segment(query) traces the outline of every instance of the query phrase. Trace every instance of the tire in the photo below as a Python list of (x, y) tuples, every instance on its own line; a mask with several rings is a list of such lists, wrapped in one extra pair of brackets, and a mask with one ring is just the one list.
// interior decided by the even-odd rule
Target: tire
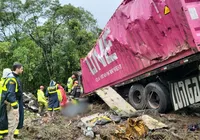
[(129, 91), (129, 102), (135, 109), (139, 110), (144, 109), (145, 105), (145, 101), (146, 103), (145, 99), (144, 88), (143, 86), (138, 84), (139, 85), (135, 85), (131, 86), (131, 87)]
[(156, 109), (159, 113), (163, 113), (167, 112), (170, 106), (170, 103), (169, 90), (160, 83), (158, 82), (154, 82), (156, 83), (151, 83), (146, 86), (144, 92), (146, 96), (147, 103), (147, 107), (150, 109)]

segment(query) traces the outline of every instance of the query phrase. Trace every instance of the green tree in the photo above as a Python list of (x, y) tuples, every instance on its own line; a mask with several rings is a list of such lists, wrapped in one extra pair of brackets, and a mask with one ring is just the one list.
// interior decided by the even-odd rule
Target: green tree
[(2, 0), (0, 7), (0, 50), (0, 68), (10, 67), (14, 61), (20, 61), (24, 66), (24, 73), (22, 78), (25, 82), (24, 86), (26, 90), (31, 90), (37, 88), (41, 84), (47, 85), (51, 79), (53, 79), (62, 83), (66, 83), (69, 76), (71, 75), (72, 71), (80, 70), (80, 58), (85, 57), (94, 45), (101, 29), (97, 27), (96, 21), (93, 17), (92, 14), (82, 8), (71, 5), (61, 5), (58, 0), (26, 0), (24, 4), (19, 0)]

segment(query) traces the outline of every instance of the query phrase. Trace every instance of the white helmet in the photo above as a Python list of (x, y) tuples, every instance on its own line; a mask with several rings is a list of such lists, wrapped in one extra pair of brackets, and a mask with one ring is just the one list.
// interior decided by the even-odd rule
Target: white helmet
[(12, 72), (11, 69), (7, 68), (6, 67), (3, 71), (3, 75), (2, 78), (5, 78)]

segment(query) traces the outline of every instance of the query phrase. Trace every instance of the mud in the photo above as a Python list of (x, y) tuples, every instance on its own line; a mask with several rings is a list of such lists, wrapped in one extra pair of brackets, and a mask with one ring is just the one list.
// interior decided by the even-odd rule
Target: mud
[[(62, 116), (62, 115), (58, 114), (53, 121), (47, 118), (49, 117), (38, 117), (37, 114), (29, 111), (25, 111), (25, 118), (24, 127), (21, 131), (21, 133), (18, 139), (29, 140), (89, 140), (91, 139), (86, 137), (82, 134), (81, 129), (77, 128), (77, 124), (79, 123), (81, 117), (91, 115), (97, 113), (102, 113), (109, 110), (108, 106), (104, 104), (94, 104), (90, 106), (90, 110), (85, 114), (78, 115), (72, 118)], [(189, 130), (187, 126), (198, 124), (200, 123), (200, 106), (196, 105), (182, 110), (177, 112), (171, 112), (167, 114), (151, 114), (150, 116), (168, 125), (169, 129), (164, 129), (152, 131), (148, 132), (148, 134), (145, 139), (148, 140), (200, 140), (200, 128), (194, 131)], [(95, 140), (109, 140), (112, 138), (112, 134), (115, 132), (115, 128), (117, 124), (111, 123), (101, 126), (96, 126), (94, 130), (96, 136)], [(125, 120), (122, 120), (121, 123), (125, 123)]]

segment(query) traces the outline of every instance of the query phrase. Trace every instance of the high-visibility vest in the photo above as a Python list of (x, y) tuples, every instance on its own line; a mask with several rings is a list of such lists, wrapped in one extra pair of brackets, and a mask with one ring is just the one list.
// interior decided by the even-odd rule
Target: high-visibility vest
[(2, 87), (2, 92), (5, 91), (9, 90), (7, 89), (7, 85), (10, 80), (13, 80), (15, 82), (16, 86), (15, 88), (15, 92), (18, 92), (18, 83), (16, 79), (17, 78), (9, 78), (5, 79), (5, 80)]
[(67, 82), (68, 92), (71, 92), (71, 90), (73, 86), (73, 80), (70, 76), (70, 78), (68, 78), (68, 84)]
[(3, 84), (5, 80), (3, 77), (0, 82), (0, 102), (1, 104), (1, 100), (2, 90)]
[(39, 102), (46, 103), (47, 102), (45, 96), (44, 97), (44, 92), (43, 91), (39, 89), (37, 92), (38, 103)]
[(48, 87), (47, 89), (49, 94), (57, 93), (58, 85), (54, 85), (56, 86)]
[[(16, 83), (15, 92), (18, 92), (18, 83), (16, 79), (17, 78), (6, 78), (8, 79), (1, 80), (0, 87), (0, 102), (1, 104), (2, 93), (7, 91), (8, 89), (7, 90), (7, 85), (10, 80), (14, 81), (15, 85)], [(11, 106), (15, 106), (19, 103), (16, 101), (13, 103), (11, 103)]]
[(61, 103), (62, 99), (62, 95), (60, 90), (58, 88), (57, 92), (58, 96), (58, 99)]
[(52, 94), (57, 93), (58, 99), (60, 101), (62, 101), (62, 95), (59, 89), (58, 90), (58, 85), (55, 86), (51, 87), (48, 87), (47, 89), (49, 94)]

